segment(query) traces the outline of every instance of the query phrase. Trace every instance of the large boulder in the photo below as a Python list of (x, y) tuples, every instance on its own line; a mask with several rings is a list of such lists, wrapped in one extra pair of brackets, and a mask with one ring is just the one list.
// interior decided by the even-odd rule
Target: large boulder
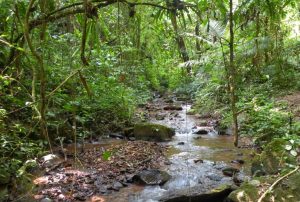
[(156, 141), (166, 141), (171, 139), (175, 134), (175, 130), (166, 126), (158, 124), (150, 123), (139, 123), (141, 124), (137, 124), (134, 126), (134, 130), (133, 132), (134, 136), (137, 140)]
[(136, 182), (141, 183), (147, 185), (161, 185), (168, 181), (171, 177), (167, 172), (154, 169), (150, 170), (144, 170), (140, 172), (133, 177), (133, 181)]
[(191, 192), (190, 189), (186, 189), (186, 194), (180, 196), (172, 197), (161, 200), (161, 201), (168, 202), (202, 202), (209, 201), (214, 202), (225, 201), (227, 197), (234, 189), (232, 186), (224, 184), (217, 188), (207, 193), (194, 193), (188, 194)]

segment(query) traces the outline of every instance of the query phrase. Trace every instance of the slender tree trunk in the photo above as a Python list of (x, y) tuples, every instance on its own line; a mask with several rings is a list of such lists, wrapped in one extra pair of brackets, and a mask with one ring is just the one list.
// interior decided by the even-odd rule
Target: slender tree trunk
[[(264, 34), (266, 38), (268, 35), (269, 29), (268, 31), (269, 21), (268, 17), (266, 17), (265, 22), (265, 27)], [(266, 49), (264, 54), (265, 56), (265, 64), (267, 65), (269, 62), (269, 54), (267, 49)]]
[(233, 13), (233, 0), (230, 0), (230, 12), (229, 16), (230, 30), (230, 40), (229, 44), (230, 50), (230, 59), (229, 63), (230, 73), (229, 81), (230, 89), (231, 109), (232, 111), (233, 125), (234, 145), (237, 146), (238, 146), (238, 128), (237, 113), (237, 109), (236, 105), (237, 97), (235, 93), (236, 83), (236, 70), (234, 62), (234, 31)]
[[(201, 56), (201, 48), (200, 43), (198, 38), (196, 38), (196, 49), (198, 57), (199, 59)], [(198, 37), (200, 35), (200, 31), (199, 28), (200, 24), (197, 20), (197, 23), (195, 29), (195, 35)]]
[[(38, 53), (35, 49), (32, 43), (29, 33), (29, 18), (31, 13), (30, 11), (35, 1), (36, 0), (30, 0), (29, 5), (26, 12), (24, 24), (24, 36), (31, 51), (33, 55), (36, 59), (38, 64), (37, 64), (39, 68), (37, 71), (37, 67), (33, 67), (33, 71), (32, 92), (32, 98), (35, 103), (36, 101), (36, 90), (35, 86), (38, 78), (40, 81), (40, 95), (39, 108), (38, 112), (40, 117), (40, 125), (41, 135), (48, 140), (49, 146), (52, 153), (52, 149), (50, 140), (47, 129), (46, 112), (47, 99), (46, 96), (46, 77), (44, 65), (43, 56)], [(43, 32), (45, 31), (46, 25), (43, 25), (44, 29), (41, 30), (41, 36), (44, 36)], [(39, 73), (38, 75), (37, 77), (37, 72)], [(40, 39), (43, 40), (43, 38)]]
[(255, 41), (255, 45), (256, 53), (253, 58), (253, 64), (256, 70), (256, 72), (259, 76), (260, 74), (260, 66), (259, 68), (260, 60), (259, 43), (258, 39), (260, 31), (260, 14), (258, 10), (256, 17), (256, 24)]
[[(171, 14), (171, 20), (172, 24), (175, 34), (176, 40), (179, 50), (180, 55), (184, 62), (190, 61), (189, 60), (189, 58), (187, 50), (183, 37), (179, 35), (177, 20), (176, 13), (174, 10)], [(191, 67), (188, 67), (187, 69), (187, 73), (190, 74), (191, 72)]]

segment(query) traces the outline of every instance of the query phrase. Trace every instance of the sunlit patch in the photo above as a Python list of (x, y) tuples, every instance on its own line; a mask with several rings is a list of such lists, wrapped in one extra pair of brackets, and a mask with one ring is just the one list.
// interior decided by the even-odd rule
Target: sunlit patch
[(105, 202), (105, 199), (99, 196), (92, 196), (90, 200), (90, 202)]
[(242, 192), (238, 192), (237, 197), (238, 201), (243, 201), (243, 200), (245, 196), (245, 195), (244, 191), (240, 191)]
[(35, 200), (40, 200), (44, 198), (46, 196), (42, 195), (35, 195), (33, 196)]
[(36, 185), (44, 185), (49, 183), (48, 176), (44, 176), (40, 177), (34, 180), (33, 183)]

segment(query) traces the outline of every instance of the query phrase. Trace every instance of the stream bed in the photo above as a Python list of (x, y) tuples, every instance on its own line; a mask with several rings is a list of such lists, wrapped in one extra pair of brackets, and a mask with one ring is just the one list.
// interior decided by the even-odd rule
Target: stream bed
[[(222, 169), (228, 167), (233, 167), (239, 169), (238, 177), (244, 180), (247, 179), (250, 172), (248, 162), (244, 160), (249, 158), (251, 150), (247, 149), (239, 149), (233, 146), (233, 137), (228, 135), (224, 136), (217, 135), (217, 132), (211, 127), (205, 126), (204, 129), (210, 131), (208, 134), (200, 135), (193, 133), (195, 128), (202, 129), (198, 125), (199, 119), (192, 115), (186, 115), (192, 105), (181, 102), (182, 110), (174, 111), (166, 111), (160, 108), (166, 104), (161, 99), (153, 103), (156, 104), (156, 110), (149, 112), (151, 122), (165, 125), (176, 129), (176, 134), (170, 142), (164, 143), (168, 148), (166, 154), (170, 162), (160, 169), (166, 171), (172, 176), (170, 180), (163, 185), (147, 186), (132, 185), (110, 195), (104, 197), (106, 201), (117, 202), (127, 201), (134, 202), (146, 202), (163, 201), (184, 195), (188, 196), (209, 193), (214, 189), (224, 185), (234, 185), (233, 178), (226, 176), (222, 173)], [(156, 115), (161, 113), (165, 116), (163, 120), (156, 120)], [(245, 162), (244, 164), (230, 163), (235, 160), (241, 160)]]

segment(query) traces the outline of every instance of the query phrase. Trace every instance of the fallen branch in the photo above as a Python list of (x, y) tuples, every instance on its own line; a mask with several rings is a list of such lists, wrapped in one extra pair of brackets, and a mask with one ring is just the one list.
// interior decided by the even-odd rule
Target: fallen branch
[(258, 200), (257, 202), (262, 202), (262, 201), (266, 196), (268, 193), (272, 191), (272, 190), (275, 186), (276, 185), (285, 178), (291, 175), (297, 171), (300, 167), (300, 166), (297, 166), (295, 169), (283, 176), (279, 178), (268, 188)]

